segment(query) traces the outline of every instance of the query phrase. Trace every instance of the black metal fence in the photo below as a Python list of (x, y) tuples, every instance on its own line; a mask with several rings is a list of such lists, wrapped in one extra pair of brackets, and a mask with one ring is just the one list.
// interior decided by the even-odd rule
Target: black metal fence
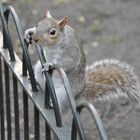
[[(53, 67), (53, 71), (57, 71), (60, 74), (65, 88), (72, 113), (73, 117), (72, 126), (71, 130), (69, 127), (62, 123), (62, 118), (60, 112), (51, 77), (51, 72), (45, 72), (46, 82), (46, 89), (47, 89), (45, 93), (37, 89), (37, 84), (36, 84), (33, 70), (28, 52), (28, 46), (24, 40), (21, 25), (17, 15), (13, 7), (9, 6), (3, 6), (0, 2), (0, 14), (2, 26), (2, 35), (0, 35), (0, 134), (1, 140), (13, 140), (11, 139), (19, 140), (21, 139), (28, 140), (30, 139), (29, 134), (30, 136), (29, 123), (30, 123), (29, 116), (29, 106), (28, 99), (30, 99), (34, 107), (34, 124), (33, 122), (34, 127), (33, 136), (35, 140), (40, 140), (40, 116), (44, 117), (45, 127), (44, 132), (45, 134), (44, 139), (51, 140), (51, 131), (55, 134), (58, 139), (63, 140), (77, 140), (77, 131), (81, 140), (86, 140), (82, 124), (80, 118), (80, 113), (83, 108), (87, 108), (91, 114), (92, 118), (95, 120), (98, 131), (102, 140), (106, 140), (108, 139), (101, 120), (93, 105), (86, 102), (81, 103), (79, 106), (76, 106), (76, 102), (74, 99), (69, 82), (65, 73), (62, 68), (55, 65)], [(11, 14), (16, 30), (17, 34), (19, 38), (23, 53), (23, 57), (22, 62), (16, 54), (12, 43), (8, 24), (9, 22), (9, 14)], [(37, 44), (36, 45), (40, 60), (42, 64), (46, 61), (43, 55), (42, 50), (39, 50)], [(19, 110), (22, 110), (23, 114), (23, 131), (21, 128), (20, 115)], [(53, 109), (49, 109), (49, 98), (51, 98), (53, 105)], [(22, 89), (22, 98), (19, 91), (18, 83), (20, 83), (20, 92)], [(21, 136), (21, 131), (25, 132), (23, 136)], [(22, 101), (20, 104), (18, 101), (22, 99)], [(30, 80), (31, 81), (27, 80), (29, 75)], [(14, 111), (12, 115), (12, 107)], [(23, 105), (23, 108), (19, 107)], [(14, 127), (13, 125), (12, 121), (14, 123)]]

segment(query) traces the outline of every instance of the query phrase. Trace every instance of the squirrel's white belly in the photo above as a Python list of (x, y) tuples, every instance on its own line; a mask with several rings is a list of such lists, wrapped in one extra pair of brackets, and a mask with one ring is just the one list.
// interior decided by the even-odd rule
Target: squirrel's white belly
[[(60, 77), (58, 74), (59, 73), (54, 73), (52, 79), (53, 81), (56, 94), (59, 106), (62, 112), (65, 107), (66, 109), (67, 103), (67, 96), (63, 85)], [(35, 76), (36, 80), (40, 86), (43, 91), (45, 92), (45, 81), (46, 83), (45, 77), (42, 73), (42, 67), (40, 62), (39, 60), (35, 66)]]

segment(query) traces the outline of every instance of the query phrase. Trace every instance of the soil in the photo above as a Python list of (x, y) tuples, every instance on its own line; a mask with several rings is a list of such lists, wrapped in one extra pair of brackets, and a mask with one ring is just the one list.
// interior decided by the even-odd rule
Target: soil
[[(87, 59), (87, 64), (92, 64), (94, 61), (106, 58), (115, 58), (124, 61), (133, 66), (136, 74), (140, 77), (140, 62), (139, 64), (140, 56), (140, 17), (140, 0), (85, 0), (51, 0), (53, 1), (47, 0), (42, 1), (40, 0), (36, 1), (32, 0), (16, 0), (11, 2), (16, 11), (20, 18), (21, 24), (23, 28), (23, 31), (28, 28), (32, 27), (38, 23), (45, 15), (46, 8), (50, 10), (54, 18), (60, 19), (64, 16), (69, 16), (69, 23), (76, 31), (80, 38), (85, 50)], [(106, 102), (98, 102), (94, 103), (103, 120), (103, 122), (110, 140), (140, 140), (140, 106), (130, 102), (126, 99), (120, 98), (114, 101)], [(100, 139), (96, 131), (91, 118), (85, 110), (82, 114), (82, 118), (84, 123), (87, 140)], [(13, 25), (11, 25), (11, 30), (13, 34), (14, 46), (18, 46), (18, 40), (15, 39), (16, 36)], [(20, 56), (21, 52), (18, 47), (15, 49)], [(31, 51), (31, 56), (33, 56), (35, 52)], [(35, 57), (32, 62), (35, 63)], [(69, 116), (67, 115), (67, 120), (69, 120)]]

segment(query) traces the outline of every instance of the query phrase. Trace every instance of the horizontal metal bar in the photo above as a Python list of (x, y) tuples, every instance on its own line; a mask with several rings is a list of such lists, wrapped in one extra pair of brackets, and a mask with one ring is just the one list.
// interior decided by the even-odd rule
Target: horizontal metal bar
[(54, 111), (49, 109), (45, 109), (44, 106), (44, 102), (43, 104), (44, 98), (44, 93), (40, 91), (34, 92), (32, 90), (31, 85), (27, 77), (23, 77), (22, 74), (22, 63), (18, 56), (15, 54), (16, 61), (14, 62), (9, 61), (9, 51), (6, 49), (4, 49), (1, 43), (2, 39), (1, 41), (2, 38), (0, 38), (0, 53), (3, 57), (5, 61), (9, 66), (9, 67), (11, 70), (15, 75), (19, 82), (22, 86), (26, 92), (27, 94), (31, 99), (34, 104), (38, 109), (51, 129), (57, 136), (60, 140), (70, 140), (70, 131), (71, 131), (69, 127), (68, 126), (64, 124), (63, 127), (57, 127), (55, 123), (55, 120)]

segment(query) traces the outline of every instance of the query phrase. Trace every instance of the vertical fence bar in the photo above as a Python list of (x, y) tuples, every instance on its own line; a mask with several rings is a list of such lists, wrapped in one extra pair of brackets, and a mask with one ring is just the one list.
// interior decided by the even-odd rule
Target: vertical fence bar
[(40, 140), (40, 128), (39, 130), (40, 126), (39, 117), (39, 112), (35, 106), (34, 107), (34, 128), (35, 126), (34, 130), (35, 136), (35, 140)]
[[(51, 97), (53, 105), (54, 112), (56, 121), (56, 125), (59, 127), (62, 127), (62, 121), (59, 107), (57, 99), (55, 92), (54, 86), (53, 84), (52, 77), (51, 73), (44, 72), (45, 80), (46, 80), (45, 91), (45, 99), (48, 99), (46, 100), (45, 101), (45, 107), (50, 107), (50, 97)], [(34, 44), (38, 55), (40, 60), (40, 62), (43, 68), (43, 64), (46, 63), (45, 54), (44, 56), (43, 50), (40, 46), (39, 48), (39, 45), (34, 42), (33, 44)]]
[(10, 99), (10, 82), (9, 73), (8, 64), (7, 66), (6, 62), (4, 62), (4, 66), (5, 78), (5, 89), (6, 103), (6, 108), (7, 122), (7, 139), (10, 140), (12, 139), (12, 135), (11, 124), (11, 109), (10, 104), (11, 106)]
[(1, 60), (2, 62), (1, 57), (0, 55), (0, 90), (1, 88), (0, 95), (0, 119), (1, 125), (0, 123), (1, 127), (0, 125), (1, 129), (0, 127), (1, 131), (1, 140), (5, 140), (5, 132), (4, 121), (5, 123), (4, 114), (4, 103), (3, 99), (4, 101), (3, 92), (3, 82), (2, 78), (3, 80), (2, 75), (2, 64)]
[(15, 138), (16, 140), (20, 140), (20, 135), (19, 120), (19, 111), (18, 96), (18, 83), (16, 78), (13, 74), (13, 91), (14, 103), (14, 107), (15, 121)]
[(45, 134), (46, 140), (51, 140), (51, 131), (47, 123), (45, 123)]
[(29, 140), (29, 121), (28, 108), (28, 97), (25, 91), (23, 89), (23, 103), (24, 117), (24, 140)]

